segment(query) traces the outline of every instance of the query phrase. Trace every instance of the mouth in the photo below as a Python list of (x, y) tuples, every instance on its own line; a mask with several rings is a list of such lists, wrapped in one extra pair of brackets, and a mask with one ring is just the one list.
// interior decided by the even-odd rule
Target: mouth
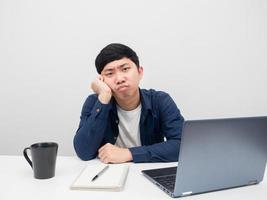
[(115, 90), (119, 91), (123, 91), (127, 89), (129, 87), (125, 85), (124, 85), (117, 87), (117, 89)]

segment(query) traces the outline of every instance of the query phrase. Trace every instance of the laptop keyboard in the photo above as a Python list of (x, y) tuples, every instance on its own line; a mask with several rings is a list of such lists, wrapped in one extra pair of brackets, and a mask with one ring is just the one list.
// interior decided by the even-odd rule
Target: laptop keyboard
[(159, 185), (162, 189), (162, 187), (166, 189), (171, 192), (175, 191), (174, 190), (176, 177), (177, 167), (169, 167), (167, 168), (163, 168), (148, 170), (143, 170), (142, 172), (153, 179), (154, 179), (156, 185)]
[(176, 175), (174, 174), (170, 175), (169, 175), (157, 177), (154, 178), (159, 184), (163, 186), (170, 191), (174, 191), (175, 183)]

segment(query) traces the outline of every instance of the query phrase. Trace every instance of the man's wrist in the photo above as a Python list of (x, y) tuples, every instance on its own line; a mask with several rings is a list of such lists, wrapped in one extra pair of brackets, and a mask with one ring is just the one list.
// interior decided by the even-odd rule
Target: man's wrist
[(112, 94), (108, 92), (104, 92), (106, 93), (100, 93), (98, 96), (99, 101), (103, 104), (108, 104), (109, 103), (112, 96)]
[(126, 162), (134, 160), (133, 159), (132, 154), (130, 150), (128, 149), (126, 149), (127, 153), (127, 158)]

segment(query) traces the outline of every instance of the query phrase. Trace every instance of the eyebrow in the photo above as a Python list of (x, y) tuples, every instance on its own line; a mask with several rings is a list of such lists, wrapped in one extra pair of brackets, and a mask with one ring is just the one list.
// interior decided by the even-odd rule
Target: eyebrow
[(118, 67), (122, 67), (126, 65), (130, 65), (127, 63), (125, 63), (121, 65)]
[(113, 71), (115, 69), (113, 68), (110, 68), (103, 70), (103, 72)]

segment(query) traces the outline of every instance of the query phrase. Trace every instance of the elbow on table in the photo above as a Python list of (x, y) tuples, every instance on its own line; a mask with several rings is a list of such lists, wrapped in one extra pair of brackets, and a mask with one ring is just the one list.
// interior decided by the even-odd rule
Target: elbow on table
[(80, 149), (74, 142), (74, 148), (77, 155), (81, 160), (86, 161), (91, 160), (95, 158), (96, 158), (97, 154), (96, 153), (92, 153), (83, 149)]
[(78, 154), (77, 155), (80, 159), (84, 161), (88, 161), (93, 159), (97, 157), (95, 156), (90, 156)]
[(96, 156), (95, 154), (91, 154), (84, 152), (80, 152), (75, 149), (77, 155), (80, 159), (84, 161), (88, 161), (93, 159), (97, 157)]

